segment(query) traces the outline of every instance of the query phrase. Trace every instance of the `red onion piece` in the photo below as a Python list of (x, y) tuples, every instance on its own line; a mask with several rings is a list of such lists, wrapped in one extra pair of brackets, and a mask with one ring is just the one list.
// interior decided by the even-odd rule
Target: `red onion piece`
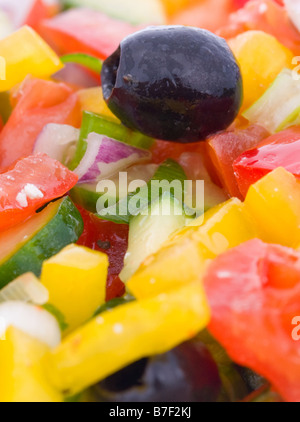
[(87, 139), (87, 149), (85, 154), (78, 167), (74, 170), (79, 177), (79, 182), (82, 183), (93, 182), (110, 176), (135, 164), (151, 161), (151, 154), (149, 151), (138, 148), (132, 146), (105, 136), (94, 133), (90, 133)]

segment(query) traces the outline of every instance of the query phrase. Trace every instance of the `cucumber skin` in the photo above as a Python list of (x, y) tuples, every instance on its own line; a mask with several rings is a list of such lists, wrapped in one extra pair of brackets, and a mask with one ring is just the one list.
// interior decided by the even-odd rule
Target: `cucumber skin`
[(33, 272), (38, 278), (41, 272), (43, 261), (58, 253), (66, 246), (77, 241), (83, 231), (83, 221), (81, 215), (68, 196), (62, 202), (53, 218), (32, 238), (12, 256), (0, 266), (0, 290), (17, 277), (27, 272)]
[(86, 209), (86, 210), (95, 214), (97, 212), (96, 205), (98, 200), (102, 194), (103, 193), (92, 192), (94, 191), (88, 191), (82, 188), (78, 185), (77, 185), (70, 191), (70, 195), (73, 201), (80, 206)]

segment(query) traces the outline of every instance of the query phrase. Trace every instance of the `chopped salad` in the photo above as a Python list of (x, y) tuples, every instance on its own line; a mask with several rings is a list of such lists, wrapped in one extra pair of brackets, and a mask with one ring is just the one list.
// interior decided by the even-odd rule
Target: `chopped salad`
[(300, 402), (300, 0), (22, 0), (0, 0), (0, 402)]

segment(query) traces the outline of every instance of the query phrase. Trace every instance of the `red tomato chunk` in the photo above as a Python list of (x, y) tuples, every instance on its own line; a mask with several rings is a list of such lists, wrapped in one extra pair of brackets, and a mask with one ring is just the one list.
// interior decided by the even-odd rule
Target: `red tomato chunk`
[(300, 127), (296, 126), (269, 137), (257, 146), (259, 147), (247, 151), (238, 157), (233, 166), (238, 186), (243, 196), (246, 196), (249, 187), (265, 175), (278, 167), (283, 167), (297, 177), (300, 178)]
[(293, 321), (295, 317), (300, 316), (300, 252), (282, 246), (264, 243), (257, 239), (253, 239), (225, 253), (214, 260), (209, 267), (205, 277), (205, 287), (212, 312), (212, 317), (209, 328), (213, 336), (224, 346), (231, 357), (238, 364), (249, 367), (268, 379), (286, 401), (300, 401), (300, 342), (293, 340)]
[(66, 168), (59, 162), (49, 157), (45, 154), (37, 154), (18, 161), (14, 168), (8, 172), (0, 174), (0, 231), (7, 229), (25, 220), (36, 212), (35, 211), (52, 200), (63, 196), (78, 182), (78, 176)]
[(5, 171), (19, 159), (32, 154), (35, 142), (37, 137), (45, 125), (49, 123), (68, 124), (75, 126), (80, 125), (81, 114), (77, 95), (65, 84), (33, 78), (27, 78), (22, 84), (20, 89), (17, 94), (17, 103), (9, 119), (0, 135), (0, 171)]

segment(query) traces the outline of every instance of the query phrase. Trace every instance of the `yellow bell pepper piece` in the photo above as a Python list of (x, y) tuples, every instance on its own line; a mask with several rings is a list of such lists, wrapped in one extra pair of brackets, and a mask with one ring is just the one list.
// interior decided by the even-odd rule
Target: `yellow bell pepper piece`
[(103, 313), (64, 339), (58, 347), (47, 354), (43, 360), (44, 368), (50, 382), (60, 391), (66, 391), (72, 395), (101, 380), (131, 363), (145, 357), (166, 352), (181, 343), (193, 337), (209, 323), (210, 314), (202, 284), (198, 282), (189, 284), (183, 288), (147, 300), (132, 302)]
[(93, 316), (94, 313), (98, 307), (105, 303), (107, 273), (108, 267), (108, 258), (106, 254), (76, 245), (69, 245), (58, 254), (45, 261), (42, 267), (41, 282), (49, 290), (49, 302), (62, 312), (68, 325), (66, 332), (73, 330)]
[(171, 16), (181, 11), (194, 3), (196, 3), (197, 0), (161, 0), (162, 3), (165, 9), (168, 16)]
[(17, 84), (21, 82), (29, 74), (35, 77), (42, 78), (48, 78), (64, 66), (57, 55), (39, 35), (31, 27), (24, 26), (12, 34), (0, 41), (0, 67), (1, 71), (0, 84), (0, 92), (9, 90)]
[(41, 358), (49, 351), (49, 347), (45, 344), (33, 338), (13, 327), (8, 327), (5, 340), (0, 342), (0, 402), (58, 402), (62, 401), (62, 397), (55, 389), (51, 387), (45, 377), (43, 368), (40, 364)]
[[(234, 198), (208, 211), (204, 216), (204, 223), (200, 226), (187, 227), (180, 232), (174, 235), (158, 252), (146, 259), (140, 268), (127, 283), (128, 290), (137, 298), (141, 299), (158, 294), (183, 285), (191, 280), (197, 279), (200, 280), (208, 262), (216, 256), (237, 245), (256, 236), (256, 231), (248, 217), (244, 212), (244, 206), (238, 199)], [(198, 219), (201, 223), (202, 218)]]
[(277, 168), (250, 187), (245, 200), (245, 206), (250, 215), (255, 219), (259, 230), (259, 235), (262, 240), (273, 243), (278, 243), (286, 246), (295, 247), (300, 243), (300, 183), (293, 175), (283, 168)]
[(111, 119), (112, 119), (120, 124), (120, 120), (116, 118), (116, 117), (110, 110), (107, 106), (103, 98), (102, 89), (101, 87), (94, 87), (90, 88), (84, 89), (78, 91), (78, 96), (82, 111), (86, 111), (102, 115)]
[(230, 40), (229, 44), (240, 66), (243, 80), (244, 94), (244, 99), (242, 107), (242, 111), (246, 109), (259, 99), (282, 70), (284, 68), (292, 68), (293, 53), (288, 49), (276, 40), (276, 38), (262, 31), (247, 31)]

